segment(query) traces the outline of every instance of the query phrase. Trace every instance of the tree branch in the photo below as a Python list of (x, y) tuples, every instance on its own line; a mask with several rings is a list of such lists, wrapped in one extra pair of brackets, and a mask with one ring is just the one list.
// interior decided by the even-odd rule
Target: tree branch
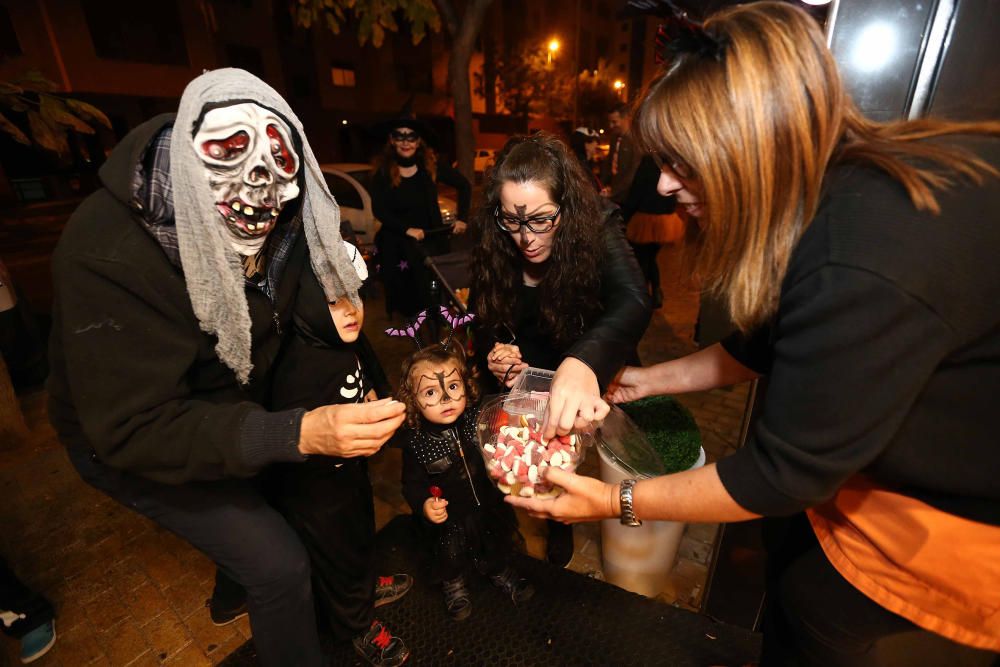
[(442, 17), (449, 34), (453, 39), (457, 37), (460, 29), (460, 23), (455, 9), (450, 0), (433, 0), (433, 3)]

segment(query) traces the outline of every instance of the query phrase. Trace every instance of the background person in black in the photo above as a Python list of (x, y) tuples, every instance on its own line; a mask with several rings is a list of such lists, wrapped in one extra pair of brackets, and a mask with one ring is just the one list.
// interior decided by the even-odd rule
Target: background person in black
[(626, 234), (651, 291), (654, 309), (664, 305), (657, 256), (662, 245), (682, 241), (686, 224), (676, 213), (676, 197), (664, 197), (656, 190), (661, 171), (651, 155), (642, 157), (621, 210), (626, 224)]
[[(423, 263), (425, 257), (449, 253), (449, 234), (464, 234), (471, 197), (471, 185), (458, 171), (439, 159), (434, 150), (425, 143), (427, 131), (422, 123), (410, 118), (401, 118), (392, 122), (384, 151), (376, 158), (371, 192), (374, 215), (382, 225), (375, 238), (380, 273), (386, 292), (386, 307), (388, 315), (396, 312), (408, 318), (429, 306), (429, 273)], [(454, 187), (458, 195), (457, 219), (449, 232), (445, 229), (438, 201), (438, 181)]]
[[(783, 524), (784, 535), (770, 551), (762, 665), (872, 665), (874, 643), (883, 636), (922, 628), (970, 646), (1000, 651), (1000, 487), (997, 483), (996, 395), (1000, 385), (1000, 224), (1000, 122), (956, 123), (933, 119), (879, 123), (865, 118), (846, 94), (822, 30), (806, 12), (788, 3), (758, 2), (728, 8), (708, 18), (702, 28), (685, 23), (668, 58), (669, 66), (645, 91), (633, 127), (640, 145), (661, 157), (660, 189), (699, 220), (693, 244), (696, 274), (724, 300), (741, 334), (681, 359), (623, 371), (609, 398), (623, 402), (654, 394), (698, 391), (768, 375), (767, 391), (748, 443), (731, 456), (696, 470), (636, 482), (631, 507), (637, 519), (695, 522), (741, 521), (766, 515), (765, 527)], [(555, 501), (510, 499), (537, 515), (573, 521), (621, 516), (622, 488), (554, 470), (548, 478), (568, 490)]]
[[(603, 418), (608, 409), (599, 396), (624, 363), (638, 360), (637, 346), (648, 325), (652, 309), (644, 280), (623, 233), (619, 208), (602, 200), (581, 167), (561, 140), (542, 132), (533, 136), (511, 138), (500, 154), (484, 190), (485, 203), (476, 219), (477, 243), (473, 254), (470, 304), (477, 317), (475, 342), (477, 359), (485, 380), (494, 379), (493, 388), (510, 387), (522, 371), (530, 366), (555, 370), (543, 436), (566, 433), (578, 422)], [(572, 533), (564, 524), (550, 523), (549, 560), (564, 566), (572, 556)]]

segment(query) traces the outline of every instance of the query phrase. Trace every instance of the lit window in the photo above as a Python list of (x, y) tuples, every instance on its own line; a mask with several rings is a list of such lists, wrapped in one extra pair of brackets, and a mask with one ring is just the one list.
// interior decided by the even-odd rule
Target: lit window
[(355, 87), (356, 83), (355, 76), (355, 69), (333, 66), (331, 69), (331, 76), (332, 84), (337, 87)]

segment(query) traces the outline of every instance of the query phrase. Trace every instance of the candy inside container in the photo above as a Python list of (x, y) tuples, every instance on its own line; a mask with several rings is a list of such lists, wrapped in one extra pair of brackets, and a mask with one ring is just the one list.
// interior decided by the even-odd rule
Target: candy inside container
[(477, 428), (481, 450), (488, 474), (502, 493), (526, 497), (555, 497), (562, 493), (562, 488), (547, 483), (545, 475), (548, 468), (555, 467), (571, 472), (575, 471), (582, 461), (586, 447), (591, 444), (593, 437), (589, 431), (576, 432), (546, 440), (541, 436), (541, 421), (549, 398), (546, 392), (513, 392), (486, 402), (481, 411)]

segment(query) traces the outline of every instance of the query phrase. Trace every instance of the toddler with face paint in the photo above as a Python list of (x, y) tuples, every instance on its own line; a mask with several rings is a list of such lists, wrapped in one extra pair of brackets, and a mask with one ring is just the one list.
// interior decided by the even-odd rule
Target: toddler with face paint
[(478, 450), (475, 431), (478, 408), (466, 407), (477, 399), (478, 391), (468, 369), (461, 344), (450, 345), (434, 345), (417, 351), (403, 363), (399, 398), (407, 405), (407, 424), (400, 430), (404, 443), (402, 479), (403, 493), (428, 536), (433, 574), (442, 581), (447, 612), (455, 620), (463, 620), (471, 614), (471, 601), (465, 577), (471, 566), (487, 576), (517, 604), (528, 600), (535, 590), (509, 566), (517, 528), (513, 512), (487, 477), (483, 460)]

